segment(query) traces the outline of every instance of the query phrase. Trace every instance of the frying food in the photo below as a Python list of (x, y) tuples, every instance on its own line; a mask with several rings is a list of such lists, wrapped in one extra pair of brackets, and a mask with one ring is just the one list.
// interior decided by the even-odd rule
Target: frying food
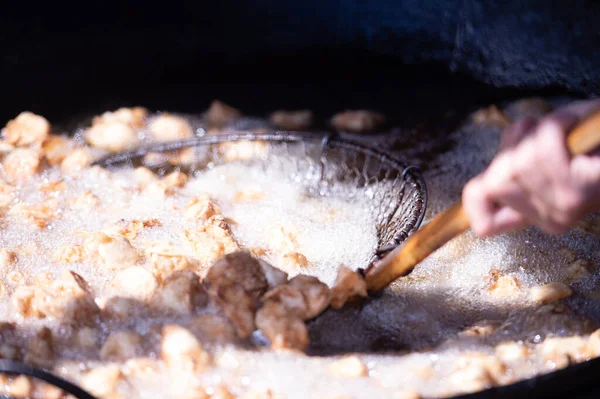
[[(80, 138), (57, 135), (45, 117), (22, 112), (3, 129), (0, 198), (3, 228), (0, 232), (0, 356), (47, 369), (77, 383), (100, 398), (287, 398), (382, 397), (399, 398), (444, 397), (509, 383), (600, 355), (600, 331), (571, 298), (597, 299), (597, 260), (573, 246), (556, 251), (561, 260), (538, 276), (533, 266), (509, 267), (512, 254), (523, 250), (507, 237), (483, 242), (466, 235), (448, 244), (381, 297), (359, 306), (346, 306), (353, 299), (367, 296), (365, 282), (356, 270), (368, 264), (377, 245), (377, 230), (368, 195), (347, 199), (311, 195), (282, 169), (267, 171), (248, 162), (265, 156), (270, 147), (264, 142), (223, 143), (214, 148), (227, 162), (190, 175), (177, 167), (203, 159), (197, 148), (147, 156), (146, 160), (169, 161), (175, 170), (162, 175), (147, 167), (122, 166), (109, 169), (89, 165), (100, 155), (141, 145), (193, 137), (199, 129), (190, 118), (171, 114), (154, 114), (138, 106), (104, 113), (93, 119)], [(63, 398), (63, 393), (27, 377), (0, 375), (0, 389), (16, 397)], [(336, 118), (339, 130), (360, 132), (375, 129), (383, 120), (378, 114), (345, 113)], [(205, 119), (217, 135), (220, 128), (242, 117), (240, 112), (215, 101)], [(367, 342), (372, 346), (363, 351), (347, 349), (329, 356), (306, 356), (331, 344)], [(306, 114), (273, 114), (276, 123), (308, 126)], [(595, 237), (599, 220), (590, 218), (577, 229), (578, 238)], [(381, 344), (388, 352), (380, 353), (373, 342)], [(369, 186), (364, 191), (372, 194), (379, 187)], [(400, 350), (398, 340), (409, 342)]]

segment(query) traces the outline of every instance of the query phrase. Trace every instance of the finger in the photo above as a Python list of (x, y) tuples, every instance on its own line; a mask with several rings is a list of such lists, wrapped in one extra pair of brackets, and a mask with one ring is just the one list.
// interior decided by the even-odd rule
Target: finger
[[(564, 226), (557, 223), (549, 217), (547, 207), (540, 201), (538, 197), (531, 192), (527, 186), (522, 185), (518, 175), (518, 169), (515, 168), (515, 158), (522, 155), (510, 151), (498, 156), (481, 178), (482, 189), (486, 194), (489, 200), (494, 206), (490, 219), (493, 219), (493, 215), (497, 211), (498, 205), (507, 206), (511, 208), (522, 215), (525, 220), (532, 224), (538, 225), (544, 230), (550, 233), (559, 233), (565, 230)], [(493, 228), (493, 220), (487, 222), (485, 234), (493, 234), (497, 232)]]
[(500, 183), (486, 176), (483, 181), (484, 189), (489, 193), (489, 197), (493, 199), (495, 206), (495, 212), (499, 211), (500, 208), (509, 207), (519, 213), (525, 218), (534, 223), (538, 221), (538, 209), (531, 203), (530, 195), (517, 181), (513, 180), (507, 181)]
[(515, 151), (513, 159), (509, 167), (513, 169), (514, 176), (512, 180), (516, 183), (505, 188), (511, 190), (505, 195), (509, 195), (513, 198), (512, 201), (516, 201), (515, 192), (519, 189), (523, 191), (528, 203), (522, 206), (529, 205), (527, 209), (523, 210), (530, 221), (535, 224), (544, 223), (552, 216), (553, 207), (551, 206), (553, 197), (552, 182), (549, 171), (544, 170), (543, 164), (546, 162), (547, 152), (540, 151), (540, 132), (526, 138)]
[(500, 147), (500, 151), (506, 150), (515, 147), (524, 137), (533, 132), (537, 124), (537, 120), (531, 117), (527, 117), (520, 120), (508, 127), (503, 133), (501, 139)]
[(546, 168), (544, 172), (548, 173), (552, 178), (554, 183), (560, 185), (569, 180), (569, 175), (568, 166), (570, 161), (570, 157), (565, 143), (567, 132), (571, 130), (581, 118), (577, 116), (583, 112), (572, 112), (570, 108), (563, 108), (554, 112), (538, 124), (534, 137), (535, 146), (538, 151), (537, 153), (546, 155), (539, 158), (542, 163), (540, 166)]
[(492, 234), (499, 234), (508, 232), (525, 227), (529, 224), (525, 217), (517, 211), (507, 206), (504, 206), (498, 209), (497, 209), (492, 218), (491, 227)]
[[(537, 150), (536, 163), (539, 167), (540, 173), (536, 175), (530, 174), (522, 179), (522, 183), (527, 186), (532, 193), (537, 194), (535, 200), (542, 205), (546, 214), (553, 219), (555, 224), (570, 225), (577, 216), (584, 200), (582, 193), (583, 186), (578, 183), (578, 176), (572, 173), (570, 156), (565, 144), (567, 132), (582, 118), (588, 114), (600, 108), (600, 101), (587, 101), (573, 104), (555, 111), (540, 123), (533, 137)], [(547, 179), (543, 179), (537, 176), (543, 176)], [(549, 153), (553, 156), (544, 156)]]
[[(466, 191), (464, 203), (474, 231), (478, 236), (487, 236), (501, 233), (525, 224), (526, 216), (536, 217), (537, 211), (531, 204), (528, 193), (521, 188), (514, 179), (512, 165), (514, 163), (513, 156), (514, 151), (508, 150), (497, 156), (488, 169), (474, 181)], [(503, 210), (503, 205), (510, 205), (514, 207), (511, 211)]]
[(574, 157), (571, 163), (571, 171), (572, 179), (577, 186), (576, 190), (580, 193), (581, 197), (579, 199), (580, 203), (577, 210), (572, 215), (574, 219), (578, 219), (589, 213), (599, 209), (600, 201), (600, 152), (599, 155), (583, 155)]
[[(566, 230), (565, 226), (556, 222), (551, 218), (547, 216), (541, 208), (539, 203), (535, 201), (535, 197), (516, 182), (512, 182), (503, 187), (502, 191), (498, 191), (495, 197), (497, 202), (504, 207), (508, 207), (522, 216), (523, 220), (530, 224), (539, 226), (543, 230), (549, 233), (554, 234), (562, 233)], [(508, 217), (503, 215), (498, 217)], [(511, 219), (506, 223), (510, 223)]]
[(492, 216), (495, 209), (493, 202), (489, 200), (484, 190), (482, 183), (482, 174), (472, 179), (465, 187), (462, 194), (463, 208), (470, 222), (471, 228), (474, 233), (479, 236), (485, 236), (490, 234), (491, 229)]

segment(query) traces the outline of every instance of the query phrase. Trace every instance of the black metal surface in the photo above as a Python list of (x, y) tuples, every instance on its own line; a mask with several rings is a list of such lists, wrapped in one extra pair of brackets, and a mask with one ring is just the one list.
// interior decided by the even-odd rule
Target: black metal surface
[[(4, 373), (14, 375), (26, 375), (45, 382), (59, 388), (64, 392), (72, 395), (79, 399), (96, 399), (94, 396), (76, 385), (57, 376), (48, 371), (30, 366), (20, 362), (4, 359), (0, 359), (0, 373)], [(13, 399), (9, 395), (8, 398)]]
[[(84, 2), (49, 3), (6, 2), (0, 15), (0, 121), (6, 121), (25, 109), (43, 114), (53, 122), (69, 121), (74, 114), (139, 104), (152, 108), (198, 113), (216, 96), (251, 114), (263, 115), (277, 108), (312, 107), (322, 128), (333, 113), (345, 108), (373, 108), (387, 113), (393, 123), (408, 127), (449, 110), (529, 95), (531, 88), (552, 88), (552, 93), (572, 90), (582, 94), (597, 94), (600, 90), (600, 54), (596, 49), (600, 34), (598, 28), (599, 2), (577, 0), (569, 2), (480, 0), (370, 1), (239, 2), (229, 0), (208, 2), (174, 2), (158, 7), (135, 1), (105, 2), (96, 7)], [(584, 399), (600, 396), (597, 378), (600, 373), (600, 360), (593, 360), (538, 378), (464, 397), (469, 399), (570, 397)]]
[(596, 358), (588, 361), (570, 366), (566, 368), (525, 380), (509, 385), (492, 388), (481, 392), (453, 397), (453, 399), (519, 399), (568, 398), (591, 399), (599, 397), (599, 389), (598, 372), (600, 369), (600, 358)]

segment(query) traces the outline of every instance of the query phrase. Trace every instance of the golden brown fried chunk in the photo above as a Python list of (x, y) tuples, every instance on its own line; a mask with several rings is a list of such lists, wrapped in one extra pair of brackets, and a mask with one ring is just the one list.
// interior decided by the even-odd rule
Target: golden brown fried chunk
[(86, 349), (95, 348), (99, 342), (99, 332), (95, 328), (89, 327), (84, 326), (74, 331), (73, 339), (72, 343), (79, 348)]
[(142, 351), (142, 337), (137, 333), (130, 331), (121, 331), (112, 333), (108, 336), (101, 349), (100, 354), (101, 359), (107, 361), (124, 361), (140, 355)]
[(284, 284), (276, 287), (270, 290), (263, 296), (263, 300), (265, 303), (274, 302), (281, 304), (291, 313), (299, 317), (303, 320), (307, 319), (308, 307), (306, 300), (303, 294), (299, 289), (288, 284)]
[(4, 322), (0, 322), (0, 359), (10, 359), (15, 360), (20, 358), (22, 349), (18, 338), (16, 326), (14, 323)]
[(88, 128), (84, 135), (87, 143), (94, 147), (113, 152), (117, 152), (130, 150), (138, 146), (140, 142), (136, 132), (130, 125), (116, 121), (110, 121), (93, 125), (92, 127)]
[(218, 283), (211, 286), (209, 292), (210, 296), (223, 311), (226, 316), (232, 321), (240, 338), (247, 338), (255, 329), (254, 319), (257, 306), (257, 299), (250, 291), (246, 291), (243, 285), (235, 283)]
[(282, 284), (285, 284), (288, 280), (288, 274), (281, 270), (274, 267), (265, 261), (258, 258), (258, 261), (264, 274), (269, 286), (269, 288), (273, 288)]
[(449, 381), (459, 392), (464, 393), (479, 391), (497, 384), (499, 382), (498, 379), (504, 371), (504, 367), (501, 362), (494, 358), (476, 353), (465, 355), (457, 360), (457, 369), (450, 377)]
[(129, 242), (125, 237), (119, 235), (109, 236), (103, 233), (96, 233), (87, 237), (84, 243), (85, 252), (90, 259), (96, 259), (100, 261), (102, 265), (112, 269), (119, 269), (130, 266), (135, 264), (139, 258), (138, 252)]
[(29, 204), (23, 203), (17, 204), (10, 209), (9, 213), (23, 216), (40, 229), (46, 228), (50, 221), (58, 217), (58, 204), (55, 198), (49, 198), (38, 204)]
[(176, 171), (171, 173), (164, 177), (164, 181), (167, 185), (168, 186), (174, 188), (181, 188), (185, 186), (189, 180), (189, 179), (188, 175), (184, 173), (179, 171)]
[(62, 160), (61, 165), (61, 172), (68, 174), (75, 174), (79, 172), (86, 167), (92, 163), (93, 159), (92, 153), (89, 149), (84, 147), (85, 148), (78, 148), (73, 151)]
[(500, 298), (513, 298), (520, 294), (521, 290), (520, 284), (518, 280), (515, 276), (511, 275), (500, 275), (499, 273), (493, 272), (488, 290), (489, 294), (495, 297)]
[(206, 221), (213, 216), (218, 215), (219, 211), (218, 207), (215, 202), (204, 196), (200, 196), (193, 199), (189, 202), (185, 208), (184, 213), (185, 217), (192, 220), (201, 221)]
[(49, 328), (44, 327), (36, 333), (36, 335), (30, 338), (27, 343), (24, 358), (24, 362), (31, 365), (44, 368), (48, 368), (52, 365), (54, 358), (54, 346), (55, 346), (53, 333)]
[(567, 275), (566, 281), (567, 283), (580, 281), (591, 275), (590, 270), (593, 270), (593, 263), (589, 259), (585, 259), (581, 258), (574, 261), (569, 264), (566, 269)]
[(113, 296), (115, 297), (108, 298), (103, 305), (103, 310), (106, 315), (117, 320), (123, 320), (134, 317), (138, 316), (142, 308), (142, 304), (137, 300), (132, 298), (127, 297)]
[(287, 130), (304, 130), (310, 127), (312, 123), (313, 115), (310, 110), (304, 110), (290, 111), (280, 110), (275, 112), (270, 115), (270, 122), (280, 129)]
[(177, 313), (188, 314), (199, 308), (205, 306), (208, 302), (208, 296), (197, 275), (190, 271), (179, 271), (172, 274), (166, 278), (154, 294), (154, 305), (163, 309)]
[(137, 184), (141, 189), (146, 188), (150, 184), (154, 182), (159, 178), (157, 176), (151, 169), (141, 166), (135, 169), (133, 173), (134, 178)]
[(100, 199), (90, 191), (86, 189), (82, 194), (77, 196), (73, 198), (69, 201), (69, 205), (74, 209), (79, 209), (92, 208), (96, 207), (100, 205)]
[(50, 124), (44, 117), (28, 112), (23, 112), (14, 119), (8, 122), (3, 131), (4, 138), (9, 143), (18, 146), (26, 146), (32, 144), (41, 144), (48, 136), (50, 132)]
[(292, 313), (281, 303), (273, 301), (268, 301), (263, 307), (259, 309), (256, 315), (256, 325), (270, 341), (272, 349), (293, 349), (303, 351), (308, 346), (309, 340), (308, 331), (302, 319)]
[(337, 114), (332, 118), (331, 123), (336, 130), (342, 131), (346, 131), (354, 133), (362, 133), (374, 131), (385, 123), (385, 118), (382, 114), (368, 110), (347, 110)]
[(0, 210), (5, 210), (3, 209), (8, 208), (13, 201), (15, 199), (13, 195), (15, 191), (15, 187), (14, 187), (10, 185), (0, 182)]
[(44, 155), (46, 159), (50, 165), (55, 165), (59, 164), (72, 152), (75, 147), (75, 143), (71, 140), (63, 136), (50, 135), (42, 144), (42, 150)]
[(13, 264), (16, 260), (16, 254), (12, 251), (9, 250), (5, 248), (0, 248), (0, 270), (5, 271), (6, 271), (9, 266)]
[(17, 270), (13, 270), (6, 274), (6, 276), (5, 281), (13, 286), (17, 286), (24, 285), (26, 281), (27, 277), (25, 273), (23, 271)]
[(500, 344), (495, 347), (495, 354), (501, 361), (506, 362), (513, 362), (525, 359), (531, 354), (531, 350), (524, 344), (519, 342), (506, 342)]
[(33, 390), (33, 385), (28, 377), (22, 375), (15, 378), (6, 388), (13, 398), (30, 398)]
[(100, 311), (95, 302), (93, 293), (87, 282), (79, 275), (71, 271), (65, 271), (59, 278), (52, 282), (50, 286), (46, 289), (46, 295), (39, 297), (38, 306), (46, 317), (52, 317), (58, 319), (64, 322), (85, 324), (91, 322), (93, 318)]
[(333, 363), (329, 366), (329, 370), (334, 376), (342, 378), (355, 378), (367, 376), (368, 372), (367, 368), (360, 358), (356, 356), (352, 355), (350, 356), (346, 356), (340, 359)]
[(302, 253), (296, 252), (288, 252), (283, 255), (280, 265), (282, 269), (292, 273), (300, 271), (304, 271), (311, 268), (313, 266), (310, 262)]
[(547, 304), (551, 303), (556, 302), (567, 297), (571, 296), (572, 292), (569, 286), (563, 283), (557, 282), (553, 282), (542, 286), (533, 287), (530, 292), (530, 298), (535, 302), (543, 304)]
[(201, 372), (207, 368), (210, 362), (210, 357), (196, 338), (189, 330), (177, 325), (168, 325), (163, 327), (162, 332), (161, 351), (161, 355), (166, 364), (170, 368), (186, 371)]
[(367, 287), (364, 278), (354, 271), (342, 265), (339, 270), (333, 287), (331, 291), (332, 294), (331, 303), (332, 308), (337, 309), (341, 308), (348, 300), (358, 296), (359, 297), (367, 297)]
[(508, 126), (511, 122), (509, 118), (500, 110), (494, 105), (477, 110), (472, 116), (472, 120), (474, 124), (484, 126), (500, 128), (504, 128)]
[(174, 255), (165, 255), (157, 253), (149, 253), (149, 259), (151, 270), (152, 272), (159, 281), (162, 281), (174, 272), (190, 269), (196, 269), (198, 265), (196, 260), (186, 256)]
[(6, 155), (2, 163), (3, 176), (7, 182), (13, 184), (22, 183), (28, 180), (35, 175), (40, 164), (40, 153), (38, 150), (25, 148), (18, 148)]
[(114, 278), (109, 287), (124, 295), (127, 297), (143, 301), (150, 299), (154, 292), (157, 286), (157, 281), (151, 272), (140, 266), (132, 266), (120, 271)]
[(233, 197), (233, 202), (248, 202), (259, 201), (265, 197), (264, 191), (251, 189), (242, 190), (235, 193)]
[(119, 231), (120, 234), (124, 236), (127, 240), (131, 241), (135, 240), (138, 236), (143, 230), (152, 228), (161, 227), (162, 223), (157, 219), (147, 219), (143, 220), (133, 220), (127, 224), (124, 228)]
[(192, 245), (194, 251), (194, 255), (204, 263), (211, 263), (223, 256), (239, 250), (239, 246), (235, 240), (228, 224), (222, 216), (218, 215), (213, 215), (205, 224), (189, 229), (185, 230), (185, 237)]
[(496, 331), (500, 327), (501, 323), (497, 321), (482, 320), (475, 323), (469, 327), (459, 333), (459, 336), (473, 337), (490, 335)]
[(134, 107), (132, 108), (120, 108), (111, 112), (104, 112), (102, 115), (94, 117), (92, 123), (94, 125), (100, 125), (106, 123), (122, 123), (138, 129), (144, 126), (148, 111), (142, 107)]
[(587, 340), (581, 337), (576, 336), (572, 337), (555, 337), (546, 339), (540, 346), (542, 355), (545, 360), (550, 361), (555, 364), (557, 368), (563, 368), (569, 365), (591, 359), (591, 353), (589, 349)]
[(232, 123), (241, 117), (241, 112), (238, 110), (218, 100), (214, 100), (211, 104), (208, 110), (206, 117), (208, 122), (212, 127), (221, 128), (227, 125)]
[(251, 294), (256, 298), (260, 298), (265, 293), (268, 288), (268, 282), (259, 261), (251, 256), (249, 252), (239, 251), (224, 256), (215, 262), (209, 270), (203, 282), (208, 286), (210, 290), (214, 287), (231, 284), (239, 284), (243, 290)]
[(287, 284), (300, 290), (305, 298), (307, 306), (307, 312), (304, 319), (311, 319), (315, 317), (328, 307), (331, 299), (331, 292), (328, 286), (317, 279), (318, 278), (312, 276), (298, 275), (290, 280)]
[(85, 258), (85, 251), (82, 245), (64, 245), (55, 250), (53, 257), (54, 262), (59, 263), (75, 263), (83, 261)]
[(236, 331), (231, 321), (224, 317), (212, 314), (205, 314), (194, 317), (191, 321), (189, 327), (190, 331), (199, 336), (203, 341), (205, 340), (212, 343), (233, 343), (237, 338)]
[(57, 195), (63, 192), (67, 189), (67, 185), (61, 180), (52, 180), (54, 181), (49, 181), (40, 185), (39, 191), (43, 194), (47, 196)]
[(219, 152), (225, 161), (231, 162), (236, 161), (245, 161), (255, 159), (259, 159), (267, 154), (270, 145), (266, 141), (252, 140), (241, 140), (234, 142), (226, 142), (219, 144)]
[(44, 317), (44, 312), (40, 309), (39, 304), (40, 299), (44, 294), (39, 288), (22, 285), (15, 289), (11, 297), (11, 302), (16, 311), (24, 317), (37, 317), (39, 318)]
[(121, 377), (121, 372), (119, 366), (115, 365), (107, 365), (94, 368), (88, 372), (82, 377), (81, 382), (82, 387), (97, 397), (106, 397), (115, 392), (118, 383)]
[(155, 118), (149, 123), (148, 130), (150, 134), (156, 141), (163, 142), (185, 139), (193, 136), (193, 131), (191, 126), (185, 119), (171, 114), (163, 113)]

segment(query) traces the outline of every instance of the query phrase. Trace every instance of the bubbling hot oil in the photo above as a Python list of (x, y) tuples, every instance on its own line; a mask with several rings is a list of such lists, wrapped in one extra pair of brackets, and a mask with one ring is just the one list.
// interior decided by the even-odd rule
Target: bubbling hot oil
[[(364, 398), (376, 397), (405, 398), (414, 391), (425, 397), (447, 396), (463, 391), (465, 380), (453, 379), (463, 361), (479, 354), (494, 356), (494, 347), (501, 342), (522, 342), (532, 349), (531, 356), (507, 365), (508, 383), (552, 370), (557, 366), (547, 362), (537, 348), (546, 337), (589, 334), (589, 320), (600, 320), (598, 263), (600, 247), (597, 235), (580, 228), (560, 237), (549, 237), (534, 229), (483, 240), (466, 234), (454, 240), (421, 263), (410, 276), (399, 280), (380, 298), (370, 301), (361, 308), (326, 313), (310, 325), (313, 348), (335, 348), (337, 352), (358, 353), (366, 369), (366, 377), (341, 378), (331, 373), (330, 366), (339, 356), (308, 356), (296, 353), (277, 353), (264, 349), (248, 350), (232, 346), (214, 349), (214, 367), (198, 376), (198, 382), (210, 388), (225, 382), (234, 393), (267, 389), (286, 398), (333, 397)], [(312, 266), (297, 272), (313, 274), (330, 284), (340, 263), (355, 268), (365, 266), (376, 244), (374, 223), (369, 209), (372, 205), (365, 197), (347, 201), (329, 197), (311, 197), (287, 180), (265, 177), (262, 170), (233, 165), (225, 165), (194, 177), (179, 195), (160, 199), (133, 190), (133, 171), (125, 167), (108, 174), (90, 169), (78, 177), (66, 180), (68, 187), (60, 203), (89, 190), (99, 197), (104, 209), (91, 216), (87, 213), (61, 208), (62, 216), (41, 232), (10, 215), (0, 235), (0, 245), (9, 249), (25, 245), (31, 256), (21, 256), (9, 271), (19, 270), (30, 276), (46, 269), (57, 274), (63, 266), (52, 264), (47, 254), (64, 244), (82, 242), (77, 232), (94, 232), (109, 228), (120, 220), (155, 218), (163, 223), (162, 228), (142, 233), (142, 238), (149, 241), (169, 241), (183, 253), (192, 252), (181, 239), (181, 232), (192, 225), (180, 212), (189, 200), (203, 191), (213, 196), (225, 215), (235, 222), (233, 230), (237, 240), (246, 247), (274, 247), (272, 230), (282, 227), (295, 236), (295, 250), (304, 254)], [(430, 217), (458, 198), (465, 182), (485, 166), (494, 153), (499, 133), (466, 128), (456, 133), (458, 146), (440, 157), (440, 162), (450, 169), (448, 173), (426, 175), (430, 191)], [(155, 398), (184, 396), (185, 382), (162, 366), (157, 372), (133, 377), (119, 388), (125, 397)], [(528, 293), (532, 287), (555, 281), (567, 282), (575, 293), (564, 301), (568, 308), (550, 307), (547, 312), (531, 302)], [(100, 297), (112, 274), (84, 261), (69, 268), (83, 275)], [(500, 298), (490, 295), (490, 280), (497, 274), (514, 276), (519, 283), (519, 294)], [(53, 180), (60, 177), (58, 171), (50, 170), (41, 179), (16, 192), (16, 200), (33, 203), (40, 200), (39, 185), (43, 179)], [(32, 328), (44, 323), (56, 328), (53, 320), (33, 321), (18, 319), (5, 296), (0, 303), (2, 320), (16, 320)], [(488, 335), (467, 337), (460, 332), (485, 320), (495, 322), (500, 326)], [(575, 258), (590, 261), (589, 274), (583, 279), (572, 279), (569, 268)], [(80, 375), (80, 364), (94, 365), (87, 359), (65, 362), (63, 372), (74, 379)], [(262, 193), (256, 201), (231, 201), (241, 191)], [(136, 320), (138, 332), (147, 332), (153, 320)], [(282, 261), (276, 251), (268, 250), (265, 256), (275, 265)], [(468, 385), (472, 389), (485, 389), (485, 385)], [(113, 327), (105, 325), (106, 333)]]

